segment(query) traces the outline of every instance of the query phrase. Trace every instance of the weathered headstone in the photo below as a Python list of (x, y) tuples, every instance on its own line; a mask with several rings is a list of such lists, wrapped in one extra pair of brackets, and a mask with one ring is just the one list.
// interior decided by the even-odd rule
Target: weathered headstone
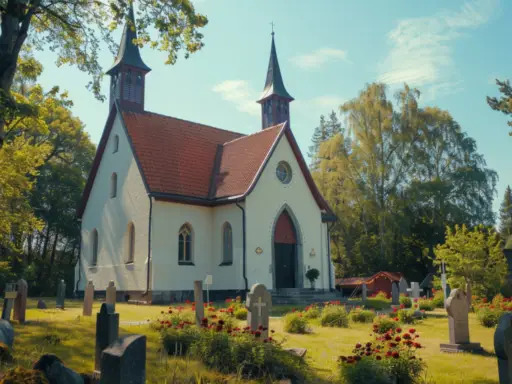
[(449, 329), (449, 344), (441, 344), (440, 347), (442, 352), (478, 351), (482, 349), (479, 343), (470, 343), (468, 316), (469, 310), (465, 293), (460, 289), (454, 289), (450, 295), (446, 302), (446, 309), (448, 313)]
[(39, 358), (39, 360), (34, 363), (33, 368), (35, 370), (41, 371), (51, 384), (84, 384), (84, 380), (80, 374), (65, 366), (61, 359), (59, 359), (56, 355), (50, 354), (45, 354)]
[(47, 305), (44, 300), (40, 299), (37, 304), (37, 309), (47, 309)]
[(195, 307), (196, 323), (197, 327), (202, 325), (202, 321), (204, 317), (203, 291), (202, 286), (202, 282), (203, 281), (199, 280), (198, 281), (194, 281), (194, 295)]
[(14, 304), (14, 308), (13, 319), (18, 321), (21, 323), (25, 323), (26, 313), (26, 306), (28, 291), (28, 284), (24, 279), (20, 279), (17, 284), (17, 295)]
[(494, 335), (494, 347), (498, 362), (499, 384), (512, 384), (512, 313), (506, 313), (501, 316)]
[(58, 282), (57, 293), (56, 304), (56, 308), (64, 309), (65, 307), (65, 301), (66, 285), (63, 279)]
[(411, 297), (414, 299), (418, 299), (420, 296), (420, 292), (419, 283), (417, 282), (411, 282)]
[(253, 332), (260, 332), (262, 340), (268, 338), (269, 316), (272, 305), (272, 299), (270, 294), (263, 284), (254, 284), (247, 296), (246, 307), (248, 311), (247, 322)]
[(94, 288), (93, 281), (89, 280), (85, 290), (83, 309), (83, 316), (92, 316), (92, 310), (94, 295)]
[(108, 286), (106, 290), (106, 303), (109, 304), (113, 305), (115, 309), (116, 299), (116, 289), (114, 281), (110, 281)]
[(103, 303), (101, 306), (100, 311), (97, 315), (96, 328), (96, 338), (95, 361), (95, 370), (94, 374), (97, 378), (101, 370), (101, 353), (118, 338), (119, 326), (119, 314), (115, 312), (114, 305)]
[(399, 305), (399, 289), (397, 283), (393, 282), (392, 285), (392, 305)]
[(14, 342), (14, 337), (15, 337), (13, 328), (9, 321), (5, 320), (0, 320), (0, 343), (6, 344), (7, 346), (12, 347)]
[(361, 288), (362, 294), (362, 300), (365, 301), (367, 300), (367, 286), (366, 284), (362, 284)]
[(146, 384), (146, 336), (140, 335), (130, 335), (118, 339), (106, 349), (102, 352), (101, 359), (101, 373), (100, 384)]
[(2, 312), (2, 320), (5, 320), (10, 321), (11, 313), (12, 310), (14, 305), (14, 302), (18, 294), (16, 284), (14, 283), (7, 283), (6, 286), (4, 296), (4, 300)]
[(465, 290), (468, 306), (469, 311), (471, 308), (472, 298), (472, 294), (471, 287), (469, 283), (467, 283), (465, 287)]
[(401, 277), (399, 281), (399, 293), (402, 294), (407, 294), (409, 287), (407, 282), (405, 278), (403, 277)]

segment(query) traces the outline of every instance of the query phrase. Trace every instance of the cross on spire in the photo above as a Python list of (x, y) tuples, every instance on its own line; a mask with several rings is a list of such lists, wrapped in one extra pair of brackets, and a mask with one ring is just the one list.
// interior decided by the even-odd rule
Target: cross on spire
[(271, 25), (272, 31), (271, 35), (274, 36), (274, 29), (275, 23), (274, 25), (273, 21), (269, 24)]

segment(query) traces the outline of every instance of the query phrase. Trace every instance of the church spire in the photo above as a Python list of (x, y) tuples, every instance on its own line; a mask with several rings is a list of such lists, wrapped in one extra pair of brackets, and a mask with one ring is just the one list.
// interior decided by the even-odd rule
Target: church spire
[(120, 104), (127, 109), (144, 110), (144, 95), (145, 75), (152, 70), (143, 61), (140, 54), (139, 47), (132, 42), (137, 36), (133, 7), (131, 2), (129, 8), (128, 19), (124, 27), (122, 36), (117, 56), (113, 65), (106, 73), (111, 76), (110, 106), (115, 100), (119, 100)]
[(284, 85), (278, 61), (275, 44), (274, 31), (272, 30), (271, 50), (265, 85), (262, 96), (260, 98), (257, 102), (262, 105), (262, 127), (263, 129), (289, 120), (289, 103), (295, 99), (287, 92), (287, 91)]

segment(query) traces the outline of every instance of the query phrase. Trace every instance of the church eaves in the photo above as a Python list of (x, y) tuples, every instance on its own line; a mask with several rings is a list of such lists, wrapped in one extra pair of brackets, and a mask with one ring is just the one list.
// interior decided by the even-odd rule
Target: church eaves
[(278, 61), (275, 45), (274, 36), (274, 32), (272, 32), (272, 37), (271, 50), (265, 85), (263, 93), (258, 102), (261, 102), (269, 97), (274, 95), (279, 96), (286, 99), (290, 101), (295, 100), (287, 91), (284, 85)]
[(135, 21), (133, 7), (131, 4), (128, 17), (130, 19), (125, 24), (121, 41), (116, 59), (112, 67), (106, 73), (110, 75), (118, 70), (121, 65), (125, 65), (140, 69), (146, 72), (152, 71), (143, 61), (140, 54), (139, 47), (134, 44), (132, 40), (137, 39), (137, 33), (135, 27)]

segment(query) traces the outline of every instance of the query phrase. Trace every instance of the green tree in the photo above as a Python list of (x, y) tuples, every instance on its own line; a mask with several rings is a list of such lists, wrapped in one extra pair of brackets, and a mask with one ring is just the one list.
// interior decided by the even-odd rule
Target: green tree
[(439, 265), (444, 261), (450, 286), (454, 288), (464, 288), (465, 284), (469, 283), (475, 295), (491, 297), (498, 293), (505, 280), (507, 268), (506, 260), (502, 251), (502, 242), (497, 232), (491, 227), (477, 226), (470, 230), (464, 225), (460, 226), (456, 225), (453, 230), (447, 226), (445, 243), (437, 246), (435, 251), (436, 255), (435, 265)]
[(313, 144), (309, 148), (308, 156), (310, 157), (311, 161), (310, 168), (315, 169), (318, 165), (319, 159), (317, 158), (319, 151), (320, 144), (325, 141), (329, 138), (328, 128), (325, 119), (325, 115), (320, 115), (320, 121), (319, 125), (315, 129), (311, 140)]
[[(500, 111), (506, 115), (512, 115), (512, 88), (508, 80), (502, 81), (496, 79), (496, 84), (498, 85), (500, 93), (503, 93), (499, 100), (495, 97), (487, 97), (487, 101), (489, 105), (493, 110)], [(512, 127), (512, 121), (508, 121), (508, 125)], [(512, 129), (509, 133), (512, 137)]]
[(512, 235), (512, 191), (509, 184), (505, 191), (504, 198), (500, 208), (500, 213), (499, 211), (500, 219), (500, 232), (501, 236), (505, 239)]
[[(115, 53), (115, 44), (111, 35), (123, 21), (127, 20), (132, 1), (116, 0), (108, 2), (93, 2), (85, 0), (0, 0), (1, 31), (0, 36), (0, 105), (3, 111), (14, 106), (9, 95), (16, 71), (18, 59), (23, 47), (27, 45), (39, 50), (50, 49), (58, 54), (57, 65), (68, 64), (74, 65), (91, 75), (92, 79), (88, 86), (98, 98), (103, 99), (100, 90), (102, 71), (98, 58), (100, 43), (105, 42)], [(137, 16), (135, 24), (138, 32), (137, 45), (142, 46), (147, 45), (167, 53), (166, 64), (174, 64), (180, 50), (185, 50), (185, 57), (203, 47), (202, 35), (198, 30), (207, 24), (207, 17), (196, 12), (190, 0), (171, 1), (163, 0), (139, 0)], [(3, 139), (4, 116), (0, 115), (0, 146)], [(157, 33), (150, 33), (153, 28)]]

